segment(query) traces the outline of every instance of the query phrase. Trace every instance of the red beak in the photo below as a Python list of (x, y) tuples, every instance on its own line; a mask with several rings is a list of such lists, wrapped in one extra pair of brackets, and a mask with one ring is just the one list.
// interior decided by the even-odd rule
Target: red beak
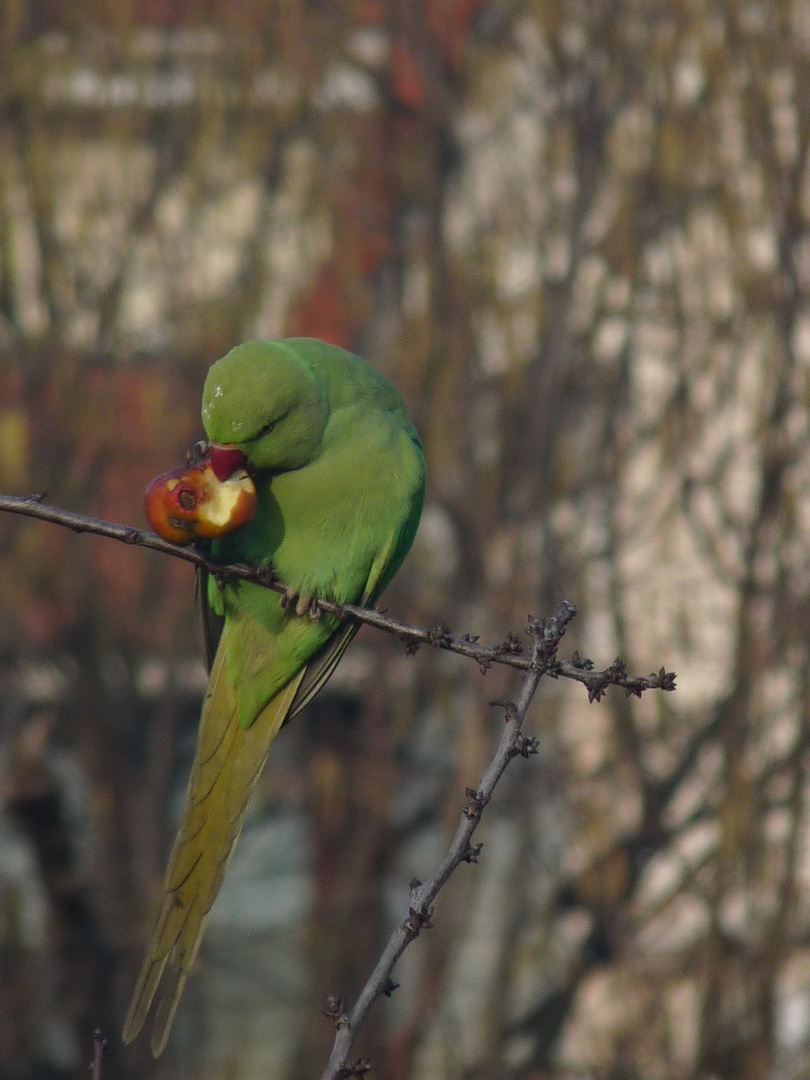
[(221, 482), (226, 481), (234, 471), (245, 464), (246, 456), (241, 450), (232, 446), (211, 444), (209, 451), (211, 467), (217, 479)]

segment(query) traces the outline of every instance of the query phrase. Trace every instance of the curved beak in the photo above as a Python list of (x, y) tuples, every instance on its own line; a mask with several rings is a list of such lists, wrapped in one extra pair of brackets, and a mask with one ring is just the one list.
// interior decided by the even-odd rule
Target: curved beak
[(212, 444), (209, 449), (211, 467), (217, 479), (221, 482), (227, 480), (235, 470), (245, 465), (247, 459), (244, 453), (236, 447), (231, 445), (222, 445)]

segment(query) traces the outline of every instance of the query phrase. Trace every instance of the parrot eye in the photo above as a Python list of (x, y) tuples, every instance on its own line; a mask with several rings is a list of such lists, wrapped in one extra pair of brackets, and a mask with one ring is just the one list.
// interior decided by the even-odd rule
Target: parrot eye
[(269, 433), (274, 429), (275, 425), (275, 421), (270, 421), (263, 426), (258, 432), (254, 438), (259, 438)]

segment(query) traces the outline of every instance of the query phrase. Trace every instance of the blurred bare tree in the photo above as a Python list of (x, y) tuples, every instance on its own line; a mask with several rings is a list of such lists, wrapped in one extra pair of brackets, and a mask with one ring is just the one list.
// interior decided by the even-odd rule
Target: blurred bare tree
[[(652, 0), (380, 0), (81, 3), (8, 1), (0, 7), (0, 489), (47, 492), (51, 502), (138, 524), (145, 481), (178, 462), (198, 432), (197, 403), (205, 367), (238, 340), (305, 332), (361, 352), (399, 386), (426, 441), (430, 496), (417, 545), (385, 601), (401, 617), (498, 640), (565, 596), (580, 606), (579, 647), (603, 662), (620, 653), (635, 670), (664, 662), (680, 675), (677, 695), (587, 705), (575, 689), (545, 688), (532, 717), (543, 753), (520, 767), (487, 813), (482, 859), (441, 898), (434, 927), (404, 957), (392, 1002), (374, 1008), (361, 1048), (384, 1079), (799, 1078), (810, 1068), (810, 815), (808, 808), (810, 525), (810, 98), (810, 0), (668, 3)], [(507, 677), (424, 651), (413, 658), (364, 630), (329, 692), (277, 743), (167, 1057), (156, 1064), (113, 1039), (131, 985), (190, 755), (204, 675), (195, 647), (189, 573), (171, 561), (32, 523), (3, 521), (0, 531), (0, 736), (6, 816), (0, 830), (0, 1078), (26, 1080), (71, 1075), (90, 1054), (92, 1027), (110, 1027), (110, 1076), (319, 1076), (333, 1033), (321, 1014), (327, 993), (355, 994), (405, 899), (408, 879), (428, 871), (492, 745), (486, 701), (511, 691)]]

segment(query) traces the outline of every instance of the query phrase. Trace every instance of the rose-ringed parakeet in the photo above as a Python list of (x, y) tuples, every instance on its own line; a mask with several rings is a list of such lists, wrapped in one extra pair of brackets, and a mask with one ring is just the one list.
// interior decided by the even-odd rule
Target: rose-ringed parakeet
[(315, 340), (301, 338), (239, 345), (211, 367), (203, 389), (202, 420), (210, 445), (210, 464), (220, 481), (242, 466), (251, 473), (256, 490), (256, 509), (251, 521), (211, 545), (216, 559), (271, 568), (290, 591), (289, 597), (243, 581), (202, 580), (202, 605), (211, 676), (204, 699), (196, 753), (177, 837), (171, 853), (162, 902), (124, 1026), (124, 1041), (130, 1041), (140, 1032), (162, 979), (164, 984), (155, 1019), (151, 1045), (155, 1056), (164, 1049), (180, 996), (244, 820), (247, 805), (275, 735), (325, 684), (357, 629), (310, 608), (316, 598), (372, 605), (399, 567), (414, 538), (423, 504), (425, 476), (422, 448), (400, 398), (387, 381), (355, 355)]

